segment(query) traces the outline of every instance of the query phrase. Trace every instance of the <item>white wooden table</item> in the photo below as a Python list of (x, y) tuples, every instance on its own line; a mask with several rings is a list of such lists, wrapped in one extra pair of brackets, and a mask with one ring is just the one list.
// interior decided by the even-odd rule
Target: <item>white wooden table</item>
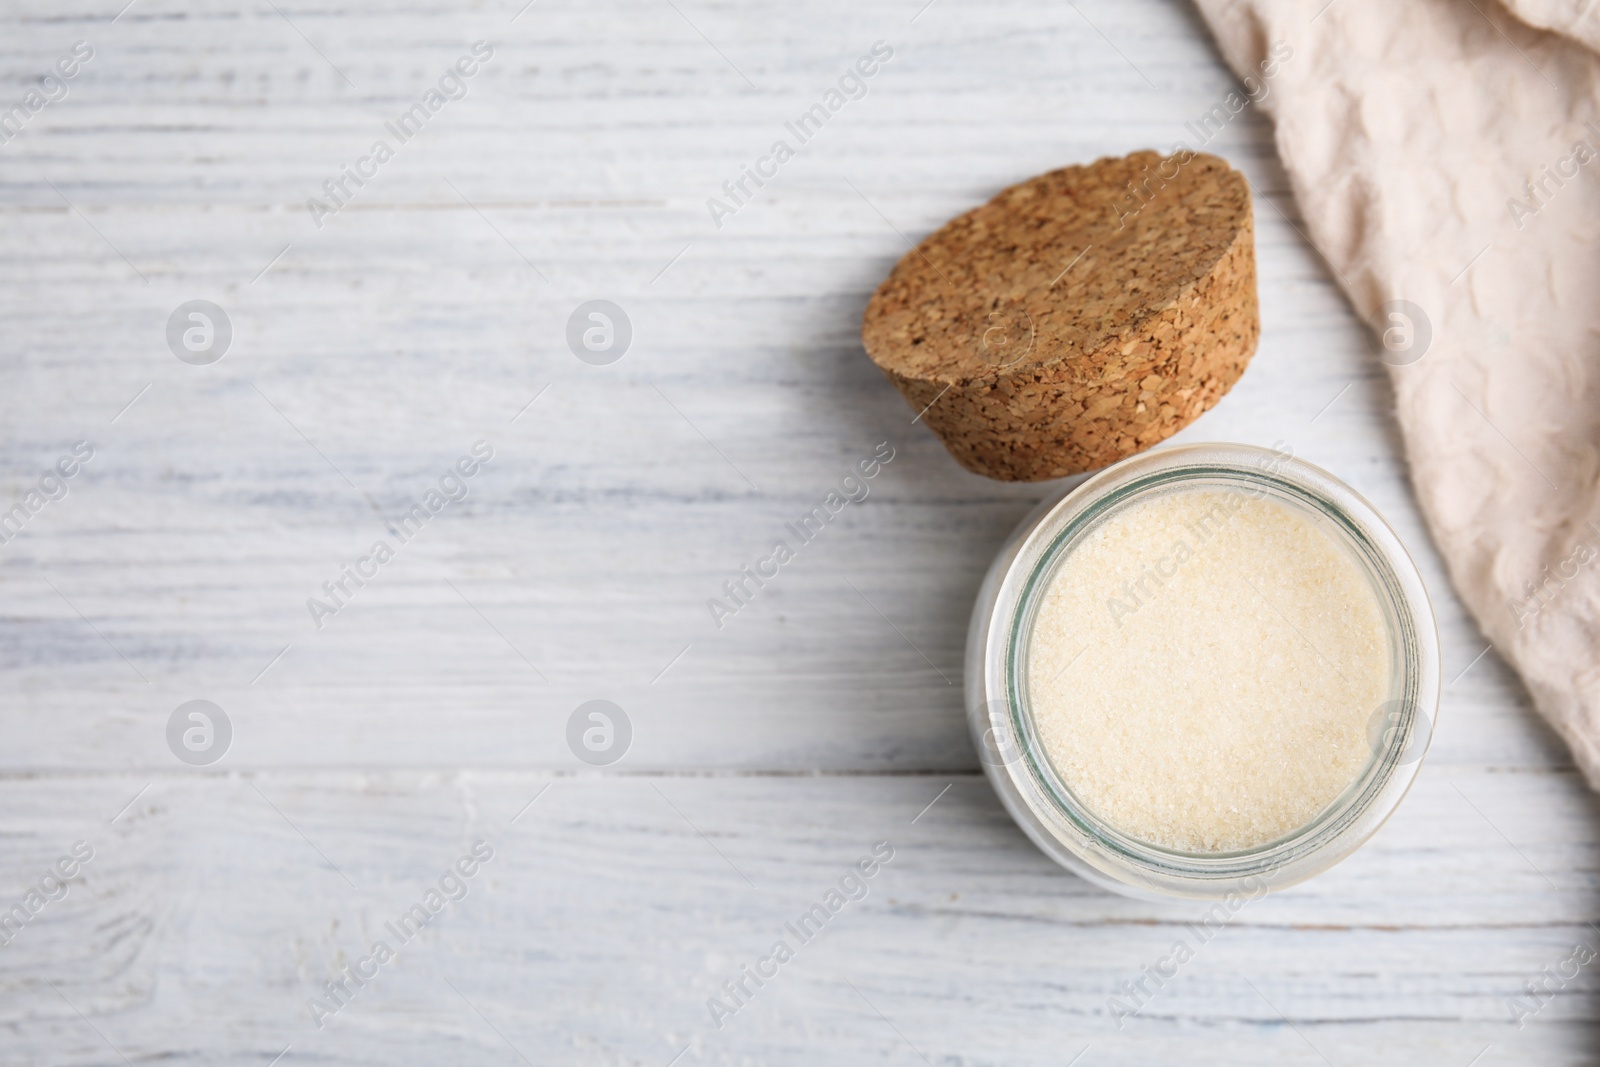
[[(967, 742), (959, 688), (966, 617), (980, 577), (1006, 531), (1051, 487), (994, 484), (959, 470), (862, 354), (856, 333), (867, 295), (912, 240), (1009, 183), (1068, 162), (1173, 142), (1233, 84), (1188, 6), (1155, 2), (732, 5), (698, 0), (381, 5), (143, 0), (8, 6), (0, 36), (0, 104), (8, 107), (82, 39), (95, 54), (0, 152), (1, 510), (83, 439), (95, 456), (0, 549), (0, 907), (22, 900), (80, 840), (94, 857), (0, 949), (0, 1061), (9, 1064), (816, 1064), (1572, 1064), (1592, 1061), (1596, 983), (1585, 969), (1518, 1029), (1507, 1001), (1596, 933), (1597, 803), (1450, 591), (1408, 491), (1388, 389), (1368, 338), (1304, 240), (1261, 116), (1243, 113), (1214, 144), (1255, 183), (1263, 337), (1241, 385), (1181, 438), (1287, 443), (1373, 498), (1415, 549), (1437, 601), (1450, 686), (1430, 759), (1406, 804), (1368, 846), (1330, 874), (1246, 908), (1120, 1029), (1107, 1000), (1167, 953), (1203, 907), (1135, 903), (1096, 891), (1046, 862), (1000, 810)], [(882, 441), (896, 455), (855, 503), (719, 631), (705, 603)], [(793, 160), (719, 228), (705, 206), (880, 39), (895, 53)], [(895, 857), (719, 1029), (706, 1006), (880, 840)], [(494, 855), (388, 964), (358, 962), (479, 838)], [(590, 366), (567, 347), (567, 317), (591, 298), (623, 307), (634, 335), (620, 362)], [(568, 718), (595, 698), (624, 708), (633, 736), (621, 761), (591, 768), (568, 747)], [(233, 339), (218, 363), (180, 362), (165, 337), (173, 310), (197, 298), (224, 308)], [(221, 759), (192, 767), (168, 749), (168, 718), (196, 698), (222, 707), (233, 733)], [(480, 439), (495, 451), (467, 489), (403, 544), (392, 527)], [(386, 130), (480, 39), (494, 55), (403, 145)], [(306, 604), (381, 538), (396, 552), (319, 630)], [(396, 151), (319, 229), (305, 205), (382, 138)], [(309, 1001), (347, 964), (378, 969), (320, 1029)]]

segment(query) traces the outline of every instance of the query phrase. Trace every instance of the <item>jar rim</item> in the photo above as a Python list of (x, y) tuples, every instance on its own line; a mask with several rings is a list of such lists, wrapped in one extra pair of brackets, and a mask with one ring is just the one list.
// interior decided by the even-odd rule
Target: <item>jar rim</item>
[[(1346, 857), (1369, 838), (1396, 807), (1414, 779), (1431, 736), (1439, 691), (1439, 659), (1436, 625), (1420, 574), (1398, 537), (1372, 505), (1335, 476), (1284, 451), (1234, 444), (1199, 444), (1165, 447), (1127, 459), (1088, 479), (1039, 515), (1004, 568), (985, 629), (983, 710), (1009, 758), (984, 764), (994, 780), (1003, 775), (1049, 836), (1100, 875), (1140, 894), (1215, 898), (1263, 884), (1273, 888), (1309, 878)], [(1395, 704), (1393, 728), (1385, 729), (1365, 767), (1334, 800), (1308, 822), (1271, 841), (1229, 852), (1191, 852), (1156, 845), (1117, 829), (1075, 797), (1043, 750), (1028, 703), (1027, 656), (1037, 609), (1058, 567), (1088, 532), (1113, 511), (1155, 493), (1230, 486), (1284, 498), (1329, 520), (1377, 593), (1389, 634), (1394, 667), (1389, 704)]]

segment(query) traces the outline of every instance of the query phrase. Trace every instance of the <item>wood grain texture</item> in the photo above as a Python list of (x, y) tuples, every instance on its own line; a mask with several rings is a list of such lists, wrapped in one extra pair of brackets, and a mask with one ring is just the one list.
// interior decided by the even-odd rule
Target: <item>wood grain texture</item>
[[(996, 485), (958, 469), (859, 350), (866, 297), (911, 241), (1012, 182), (1061, 165), (1173, 142), (1232, 85), (1190, 8), (1166, 3), (801, 5), (636, 2), (370, 6), (139, 2), (0, 15), (0, 104), (22, 93), (79, 39), (96, 56), (0, 153), (0, 511), (81, 439), (96, 457), (0, 551), (0, 900), (19, 899), (77, 839), (97, 849), (78, 881), (0, 950), (0, 1062), (269, 1064), (471, 1062), (1068, 1064), (1201, 1063), (1591, 1063), (1596, 985), (1586, 970), (1519, 1030), (1505, 1001), (1579, 942), (1595, 945), (1596, 803), (1451, 594), (1414, 509), (1372, 346), (1299, 233), (1265, 127), (1247, 111), (1210, 144), (1253, 182), (1263, 334), (1239, 386), (1178, 439), (1286, 443), (1370, 497), (1412, 546), (1437, 601), (1450, 686), (1420, 785), (1371, 844), (1331, 874), (1246, 909), (1121, 1030), (1106, 999), (1163, 954), (1197, 912), (1105, 896), (1055, 869), (1012, 826), (977, 772), (958, 696), (966, 617), (981, 574), (1007, 531), (1049, 487)], [(479, 836), (498, 850), (470, 890), (320, 1031), (305, 1003)], [(871, 888), (719, 1031), (704, 1002), (879, 839), (897, 852)], [(720, 630), (705, 603), (883, 440), (897, 453), (850, 507)], [(879, 39), (896, 55), (760, 193), (718, 229), (704, 206)], [(321, 630), (305, 606), (481, 438), (495, 459)], [(319, 230), (304, 206), (480, 38), (495, 58)], [(567, 749), (567, 716), (593, 697), (623, 705), (636, 734), (622, 763), (591, 771)], [(221, 763), (190, 769), (166, 749), (168, 715), (195, 697), (226, 708), (235, 738)], [(596, 297), (625, 307), (635, 339), (620, 363), (589, 367), (566, 349), (567, 316)], [(168, 315), (197, 297), (225, 307), (235, 338), (220, 363), (189, 367), (166, 348)]]

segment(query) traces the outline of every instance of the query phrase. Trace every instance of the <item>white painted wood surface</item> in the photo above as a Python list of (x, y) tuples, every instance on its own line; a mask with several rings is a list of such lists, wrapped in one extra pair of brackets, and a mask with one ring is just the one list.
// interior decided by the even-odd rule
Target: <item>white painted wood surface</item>
[[(1597, 804), (1450, 592), (1415, 512), (1372, 345), (1302, 238), (1260, 117), (1244, 113), (1214, 142), (1256, 185), (1263, 337), (1255, 363), (1233, 394), (1182, 437), (1288, 444), (1372, 497), (1415, 548), (1437, 600), (1451, 685), (1420, 785), (1370, 845), (1332, 873), (1246, 909), (1120, 1030), (1107, 998), (1163, 955), (1202, 909), (1112, 898), (1051, 867), (1007, 820), (976, 768), (958, 698), (963, 634), (977, 581), (1006, 531), (1050, 487), (995, 485), (958, 470), (861, 354), (856, 330), (868, 293), (911, 240), (1012, 182), (1056, 165), (1173, 141), (1232, 84), (1189, 7), (1155, 2), (730, 5), (701, 0), (364, 7), (295, 3), (91, 3), (5, 11), (0, 102), (6, 106), (81, 39), (96, 55), (0, 154), (0, 508), (83, 438), (96, 457), (0, 551), (0, 900), (19, 900), (78, 839), (96, 850), (69, 889), (0, 949), (0, 1063), (576, 1063), (1285, 1064), (1591, 1063), (1596, 984), (1585, 970), (1519, 1030), (1506, 1001), (1581, 944), (1596, 945)], [(720, 632), (704, 602), (881, 440), (897, 449), (864, 503), (852, 506)], [(497, 853), (448, 909), (320, 1030), (306, 1004), (480, 837)], [(754, 201), (716, 229), (704, 204), (879, 39), (895, 56)], [(719, 1031), (705, 1003), (880, 839), (896, 857), (834, 921)], [(320, 631), (304, 605), (480, 438), (495, 460)], [(495, 57), (320, 230), (303, 205), (481, 38)], [(567, 716), (594, 697), (625, 707), (636, 735), (623, 762), (590, 770), (566, 746)], [(232, 748), (211, 767), (186, 767), (165, 746), (168, 715), (196, 697), (216, 701), (233, 721)], [(589, 367), (566, 350), (566, 317), (591, 297), (624, 306), (636, 335), (620, 363)], [(197, 297), (226, 308), (235, 338), (221, 363), (190, 367), (166, 349), (167, 316)]]

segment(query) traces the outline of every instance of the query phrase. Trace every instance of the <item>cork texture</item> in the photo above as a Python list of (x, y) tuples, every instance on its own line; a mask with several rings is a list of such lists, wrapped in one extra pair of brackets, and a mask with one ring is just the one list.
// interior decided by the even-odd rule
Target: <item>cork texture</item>
[(1218, 157), (1182, 151), (1170, 157), (1147, 151), (1053, 171), (1006, 189), (986, 204), (947, 223), (899, 261), (868, 303), (861, 332), (866, 351), (964, 468), (999, 480), (1035, 481), (1095, 470), (1160, 442), (1216, 404), (1243, 372), (1259, 336), (1251, 201), (1246, 180)]

